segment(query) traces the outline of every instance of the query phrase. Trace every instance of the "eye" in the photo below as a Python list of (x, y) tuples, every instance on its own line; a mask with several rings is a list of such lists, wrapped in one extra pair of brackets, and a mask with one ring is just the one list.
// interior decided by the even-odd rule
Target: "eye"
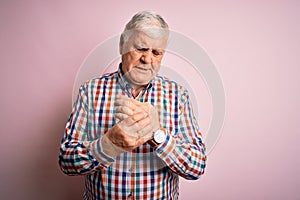
[(134, 47), (136, 50), (141, 51), (147, 51), (148, 49), (136, 44), (135, 43)]
[(158, 50), (154, 50), (156, 49), (152, 50), (153, 55), (158, 56), (163, 54), (163, 52)]

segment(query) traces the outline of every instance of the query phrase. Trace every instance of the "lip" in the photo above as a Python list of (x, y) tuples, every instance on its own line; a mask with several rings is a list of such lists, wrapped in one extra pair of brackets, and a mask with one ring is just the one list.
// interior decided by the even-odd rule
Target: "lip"
[(135, 68), (139, 70), (147, 72), (146, 71), (150, 70), (151, 69), (147, 68), (136, 66)]

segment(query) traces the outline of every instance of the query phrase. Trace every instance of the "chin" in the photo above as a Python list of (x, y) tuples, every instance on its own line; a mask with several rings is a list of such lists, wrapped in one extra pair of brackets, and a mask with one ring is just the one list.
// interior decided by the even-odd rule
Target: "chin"
[(132, 81), (133, 84), (141, 86), (148, 84), (148, 83), (152, 80), (148, 78), (146, 79), (136, 79)]
[(153, 78), (151, 75), (147, 74), (147, 75), (142, 74), (144, 75), (140, 75), (134, 76), (132, 77), (133, 81), (137, 82), (144, 83), (148, 81), (148, 82)]
[(130, 82), (135, 85), (140, 86), (146, 85), (147, 84), (152, 80), (153, 76), (153, 75), (149, 73), (149, 74), (132, 73), (130, 73), (128, 77), (131, 81)]
[(151, 80), (147, 81), (143, 80), (144, 81), (135, 81), (135, 84), (141, 86), (147, 85)]

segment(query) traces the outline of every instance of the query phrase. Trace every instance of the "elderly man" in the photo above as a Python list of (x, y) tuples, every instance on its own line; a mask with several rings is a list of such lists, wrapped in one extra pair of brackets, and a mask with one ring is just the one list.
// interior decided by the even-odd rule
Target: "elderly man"
[(82, 175), (86, 176), (84, 199), (178, 199), (179, 190), (178, 186), (179, 176), (189, 179), (198, 179), (204, 172), (206, 158), (205, 149), (196, 119), (193, 113), (187, 90), (175, 82), (158, 75), (162, 59), (164, 55), (169, 33), (168, 25), (160, 15), (150, 11), (144, 11), (137, 14), (130, 20), (120, 38), (120, 52), (122, 56), (122, 60), (117, 71), (113, 73), (89, 80), (81, 86), (78, 97), (67, 123), (65, 133), (61, 143), (59, 163), (63, 172), (70, 175)]

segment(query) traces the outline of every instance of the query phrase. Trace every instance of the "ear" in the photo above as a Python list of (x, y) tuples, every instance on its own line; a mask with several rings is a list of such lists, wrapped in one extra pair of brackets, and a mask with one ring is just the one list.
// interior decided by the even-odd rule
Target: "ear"
[(120, 37), (119, 46), (119, 52), (121, 56), (123, 52), (124, 41), (124, 37), (123, 32)]

